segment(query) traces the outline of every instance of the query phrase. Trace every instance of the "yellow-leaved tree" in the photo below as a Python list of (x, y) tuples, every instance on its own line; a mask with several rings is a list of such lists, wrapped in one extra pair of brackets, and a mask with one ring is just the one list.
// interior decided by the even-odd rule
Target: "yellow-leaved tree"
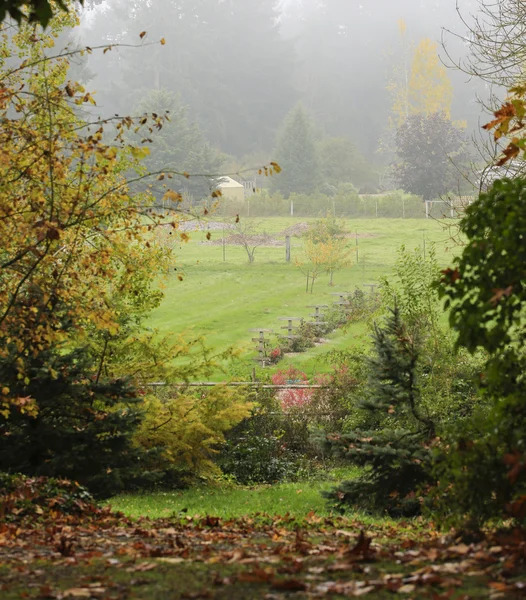
[(412, 115), (417, 114), (427, 116), (437, 113), (443, 113), (450, 119), (453, 88), (445, 67), (440, 61), (437, 44), (428, 38), (421, 39), (416, 46), (407, 38), (407, 29), (404, 21), (399, 21), (401, 46), (400, 54), (387, 87), (391, 94), (392, 100), (390, 123), (392, 128), (397, 129)]
[[(142, 126), (129, 119), (117, 120), (113, 140), (109, 143), (104, 121), (88, 122), (80, 117), (82, 104), (94, 103), (93, 96), (80, 85), (67, 80), (69, 64), (67, 54), (53, 51), (59, 31), (76, 24), (76, 16), (71, 12), (58, 15), (45, 32), (26, 24), (16, 27), (9, 23), (0, 25), (0, 237), (0, 361), (1, 403), (5, 414), (10, 404), (23, 405), (19, 384), (30, 385), (29, 364), (50, 348), (81, 340), (91, 328), (116, 333), (119, 327), (119, 315), (111, 300), (114, 290), (109, 282), (120, 280), (119, 294), (127, 293), (129, 279), (122, 275), (139, 269), (156, 274), (159, 253), (145, 248), (144, 228), (157, 222), (148, 195), (131, 195), (129, 189), (130, 172), (136, 171), (135, 179), (142, 178), (138, 160), (147, 153), (147, 148), (127, 144), (123, 134), (127, 129)], [(162, 117), (157, 117), (149, 126), (162, 127)]]
[[(155, 420), (141, 386), (155, 378), (187, 380), (197, 374), (209, 373), (216, 359), (200, 339), (188, 341), (170, 335), (161, 337), (143, 327), (144, 319), (163, 297), (156, 283), (170, 261), (170, 248), (156, 242), (152, 230), (164, 220), (183, 241), (189, 237), (179, 229), (177, 206), (181, 196), (167, 186), (166, 193), (174, 209), (170, 214), (156, 208), (154, 197), (138, 184), (153, 176), (140, 163), (148, 153), (147, 140), (164, 125), (164, 115), (89, 120), (85, 106), (95, 104), (94, 96), (81, 85), (68, 79), (69, 57), (78, 51), (56, 48), (59, 32), (78, 23), (71, 1), (68, 12), (59, 13), (45, 30), (31, 24), (0, 23), (0, 471), (68, 477), (81, 481), (102, 495), (112, 493), (155, 464), (163, 448), (156, 448), (157, 458), (133, 438), (144, 419)], [(220, 433), (246, 415), (243, 400), (217, 391), (218, 400), (193, 413), (178, 414), (179, 426), (192, 425), (188, 431), (208, 429), (210, 439), (220, 440)], [(158, 180), (169, 180), (175, 172), (158, 173)], [(208, 446), (206, 435), (200, 438), (204, 448)], [(145, 142), (130, 143), (138, 137)]]
[(427, 116), (439, 112), (445, 114), (448, 119), (451, 115), (451, 107), (453, 92), (453, 88), (445, 67), (439, 60), (437, 44), (426, 37), (420, 41), (413, 53), (408, 92), (408, 102), (410, 114), (421, 114)]

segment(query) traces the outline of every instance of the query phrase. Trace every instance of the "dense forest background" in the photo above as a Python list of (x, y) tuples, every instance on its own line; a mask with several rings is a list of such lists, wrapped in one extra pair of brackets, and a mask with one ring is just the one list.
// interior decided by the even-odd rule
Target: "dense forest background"
[[(103, 116), (133, 113), (153, 89), (173, 92), (181, 106), (188, 106), (188, 120), (196, 122), (211, 145), (248, 167), (270, 157), (279, 127), (286, 115), (300, 102), (313, 115), (320, 136), (343, 137), (355, 145), (370, 163), (380, 166), (390, 163), (389, 141), (397, 86), (401, 85), (411, 67), (411, 53), (424, 40), (436, 45), (446, 65), (461, 59), (470, 51), (464, 39), (467, 28), (459, 18), (455, 4), (449, 0), (329, 0), (322, 2), (315, 0), (187, 0), (109, 0), (97, 6), (86, 6), (82, 16), (81, 41), (90, 45), (135, 43), (141, 31), (148, 31), (144, 42), (165, 38), (166, 46), (153, 45), (137, 49), (117, 48), (103, 55), (94, 53), (79, 71), (91, 89), (97, 90), (97, 112)], [(465, 124), (468, 135), (480, 127), (481, 105), (477, 98), (486, 99), (491, 92), (481, 80), (470, 79), (462, 72), (452, 70), (447, 73), (452, 85), (451, 119)], [(462, 0), (458, 7), (468, 24), (476, 7), (468, 0)], [(448, 51), (439, 49), (443, 40)]]

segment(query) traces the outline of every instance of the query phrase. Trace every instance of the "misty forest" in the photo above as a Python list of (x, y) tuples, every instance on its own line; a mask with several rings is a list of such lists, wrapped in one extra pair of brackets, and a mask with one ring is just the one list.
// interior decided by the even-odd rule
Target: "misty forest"
[(526, 3), (518, 0), (0, 0), (0, 598), (10, 600), (215, 598), (219, 599), (396, 598), (440, 600), (526, 599)]

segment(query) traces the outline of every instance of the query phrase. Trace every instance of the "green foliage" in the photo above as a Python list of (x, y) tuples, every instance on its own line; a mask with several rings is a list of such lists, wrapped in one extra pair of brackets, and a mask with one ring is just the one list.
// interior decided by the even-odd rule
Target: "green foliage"
[(425, 331), (436, 337), (441, 313), (441, 308), (434, 284), (439, 273), (439, 269), (434, 246), (430, 245), (425, 257), (420, 249), (409, 251), (403, 245), (399, 250), (393, 273), (394, 278), (381, 278), (381, 295), (385, 306), (392, 306), (396, 304), (404, 321), (411, 331)]
[(321, 333), (318, 327), (312, 323), (302, 322), (294, 331), (294, 338), (290, 339), (283, 339), (280, 343), (281, 350), (286, 353), (293, 352), (293, 353), (300, 352), (304, 352), (308, 349), (314, 347), (319, 338)]
[(0, 418), (0, 470), (11, 473), (23, 473), (32, 477), (42, 476), (68, 478), (88, 487), (94, 494), (105, 496), (113, 494), (136, 482), (147, 480), (149, 475), (142, 470), (146, 453), (133, 446), (132, 437), (142, 418), (141, 399), (129, 381), (122, 379), (111, 380), (97, 377), (97, 366), (85, 347), (71, 351), (51, 352), (43, 353), (30, 362), (30, 383), (20, 382), (13, 390), (20, 397), (34, 398), (40, 407), (36, 416), (14, 411), (8, 419)]
[(429, 482), (429, 450), (427, 446), (434, 436), (435, 425), (426, 412), (422, 402), (418, 378), (418, 342), (403, 323), (400, 312), (395, 305), (383, 328), (375, 325), (373, 335), (375, 355), (368, 359), (369, 375), (366, 397), (358, 404), (362, 410), (369, 412), (372, 428), (368, 431), (356, 431), (342, 435), (328, 437), (328, 443), (337, 453), (358, 466), (366, 467), (362, 476), (352, 481), (346, 481), (325, 496), (339, 509), (344, 510), (348, 505), (381, 511), (386, 511), (393, 515), (408, 515), (420, 512), (420, 502), (415, 493), (418, 487)]
[(0, 473), (0, 520), (17, 521), (26, 517), (34, 519), (50, 513), (63, 514), (74, 514), (85, 513), (89, 510), (95, 511), (95, 500), (86, 488), (73, 481), (43, 477), (32, 478), (19, 474)]
[(419, 339), (419, 363), (418, 367), (420, 387), (423, 402), (427, 410), (434, 420), (442, 426), (457, 419), (469, 417), (481, 401), (478, 395), (479, 376), (483, 365), (484, 357), (480, 352), (471, 357), (468, 352), (462, 351), (454, 355), (455, 341), (451, 333), (445, 330), (441, 323), (443, 311), (436, 289), (435, 283), (439, 273), (439, 269), (434, 245), (429, 245), (424, 259), (421, 250), (409, 251), (403, 246), (399, 250), (392, 278), (381, 278), (381, 295), (384, 306), (389, 307), (396, 303), (404, 321), (412, 335), (417, 335)]
[(246, 436), (236, 437), (235, 441), (228, 444), (224, 451), (221, 461), (221, 467), (224, 473), (235, 477), (236, 482), (243, 484), (277, 483), (285, 480), (292, 476), (297, 469), (297, 458), (287, 450), (280, 437), (272, 433), (264, 437), (251, 435), (248, 431)]
[(456, 527), (471, 531), (480, 529), (485, 523), (510, 517), (524, 525), (526, 521), (526, 508), (524, 499), (526, 495), (526, 465), (521, 451), (526, 423), (524, 412), (517, 404), (513, 410), (509, 405), (478, 412), (472, 419), (454, 423), (440, 445), (433, 454), (432, 472), (437, 485), (432, 488), (428, 505), (429, 512), (437, 518), (443, 527)]
[(273, 178), (271, 185), (272, 192), (280, 192), (287, 198), (293, 193), (312, 193), (319, 184), (320, 162), (313, 121), (309, 114), (301, 105), (297, 105), (286, 118), (278, 135), (277, 146), (275, 152), (275, 159), (282, 169), (281, 173)]
[(323, 181), (337, 188), (342, 184), (352, 183), (358, 188), (368, 185), (377, 186), (378, 182), (378, 174), (370, 165), (362, 154), (354, 144), (346, 138), (331, 138), (324, 138), (319, 144), (319, 148), (321, 164), (321, 177)]
[(168, 389), (163, 397), (159, 391), (158, 396), (148, 396), (145, 400), (145, 416), (134, 436), (135, 445), (147, 451), (154, 450), (161, 453), (151, 467), (157, 470), (166, 470), (180, 474), (180, 478), (211, 477), (221, 473), (213, 460), (218, 453), (218, 449), (225, 441), (224, 434), (250, 414), (251, 405), (246, 399), (245, 392), (238, 388), (231, 389), (225, 386), (218, 385), (201, 393), (188, 391), (174, 392)]
[(507, 350), (509, 361), (519, 360), (525, 339), (524, 328), (526, 299), (523, 270), (526, 259), (526, 249), (523, 242), (526, 235), (526, 212), (525, 207), (526, 181), (522, 179), (496, 181), (488, 193), (481, 194), (479, 199), (467, 208), (465, 216), (461, 223), (461, 230), (467, 237), (469, 242), (464, 248), (461, 256), (456, 259), (453, 269), (445, 271), (441, 289), (442, 296), (446, 298), (446, 308), (450, 308), (450, 325), (458, 334), (458, 345), (473, 351), (479, 346), (494, 354)]
[[(522, 522), (526, 516), (526, 467), (524, 463), (526, 418), (524, 371), (526, 366), (525, 319), (526, 295), (524, 289), (524, 237), (526, 230), (524, 203), (526, 184), (523, 179), (505, 180), (496, 181), (492, 189), (468, 208), (460, 229), (468, 237), (468, 242), (453, 268), (444, 271), (440, 291), (450, 309), (450, 324), (458, 334), (457, 345), (473, 353), (480, 347), (489, 353), (482, 378), (484, 394), (489, 402), (489, 410), (476, 416), (470, 428), (457, 434), (436, 458), (436, 468), (442, 480), (437, 492), (438, 504), (455, 523), (479, 526), (491, 517), (511, 516)], [(481, 483), (478, 498), (473, 502), (473, 488)]]
[(256, 396), (256, 401), (250, 416), (227, 434), (227, 442), (221, 452), (218, 462), (224, 473), (234, 476), (239, 483), (273, 483), (297, 477), (306, 458), (313, 449), (309, 441), (308, 421), (303, 411), (289, 411), (285, 414), (277, 397), (271, 391), (259, 390)]
[(310, 225), (304, 236), (309, 240), (315, 244), (326, 243), (337, 237), (342, 237), (348, 232), (345, 221), (336, 218), (333, 214), (329, 213), (324, 219), (319, 219)]
[(461, 173), (462, 164), (466, 162), (465, 141), (463, 135), (443, 113), (435, 113), (427, 116), (422, 114), (411, 115), (398, 130), (396, 136), (396, 150), (399, 161), (395, 166), (394, 173), (395, 178), (399, 184), (405, 191), (420, 195), (426, 200), (432, 200), (452, 191), (457, 192), (465, 183), (462, 178)]

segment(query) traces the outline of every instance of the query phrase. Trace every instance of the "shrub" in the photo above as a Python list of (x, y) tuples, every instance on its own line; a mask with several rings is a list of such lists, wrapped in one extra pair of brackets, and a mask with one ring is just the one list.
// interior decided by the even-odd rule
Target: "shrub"
[(75, 514), (83, 514), (89, 512), (96, 512), (95, 501), (87, 489), (77, 483), (68, 480), (43, 477), (32, 478), (19, 474), (12, 474), (0, 473), (0, 521), (4, 519), (8, 521), (19, 520), (26, 517), (35, 518), (41, 516), (50, 516), (50, 513)]
[(308, 432), (303, 425), (286, 416), (282, 409), (279, 401), (271, 390), (258, 390), (255, 403), (251, 411), (251, 415), (226, 434), (226, 442), (217, 461), (224, 473), (234, 476), (238, 482), (243, 484), (260, 483), (274, 483), (294, 476), (298, 471), (302, 455), (308, 442)]
[(296, 468), (297, 457), (290, 453), (279, 435), (269, 435), (265, 437), (249, 435), (236, 438), (234, 443), (229, 443), (223, 454), (220, 465), (224, 473), (235, 476), (237, 483), (244, 484), (277, 483), (292, 476), (295, 472)]
[[(277, 395), (283, 411), (287, 412), (295, 408), (303, 408), (308, 405), (312, 398), (312, 390), (307, 388), (292, 388), (279, 391)], [(292, 366), (284, 370), (280, 370), (272, 375), (271, 380), (274, 385), (282, 385), (298, 383), (299, 384), (308, 384), (309, 380), (306, 374)]]
[[(520, 523), (526, 525), (526, 464), (523, 454), (507, 450), (515, 444), (520, 444), (522, 435), (519, 431), (525, 431), (526, 418), (514, 418), (512, 423), (501, 415), (480, 413), (470, 420), (453, 424), (441, 444), (434, 452), (432, 470), (436, 484), (431, 491), (428, 506), (431, 516), (438, 517), (442, 527), (456, 527), (469, 531), (478, 531), (485, 522), (504, 517), (513, 518)], [(517, 431), (516, 436), (510, 436), (510, 426)]]
[(240, 388), (234, 389), (219, 385), (201, 393), (184, 391), (176, 392), (169, 389), (154, 396), (148, 396), (145, 400), (145, 416), (134, 437), (136, 445), (145, 450), (157, 450), (156, 459), (149, 464), (150, 469), (166, 473), (165, 483), (171, 482), (178, 484), (188, 478), (216, 476), (220, 471), (214, 460), (225, 440), (225, 433), (237, 425), (250, 414), (252, 404), (246, 400), (246, 393)]
[(277, 364), (281, 359), (282, 361), (283, 355), (284, 353), (282, 348), (280, 347), (275, 347), (268, 353), (268, 357), (271, 364)]

